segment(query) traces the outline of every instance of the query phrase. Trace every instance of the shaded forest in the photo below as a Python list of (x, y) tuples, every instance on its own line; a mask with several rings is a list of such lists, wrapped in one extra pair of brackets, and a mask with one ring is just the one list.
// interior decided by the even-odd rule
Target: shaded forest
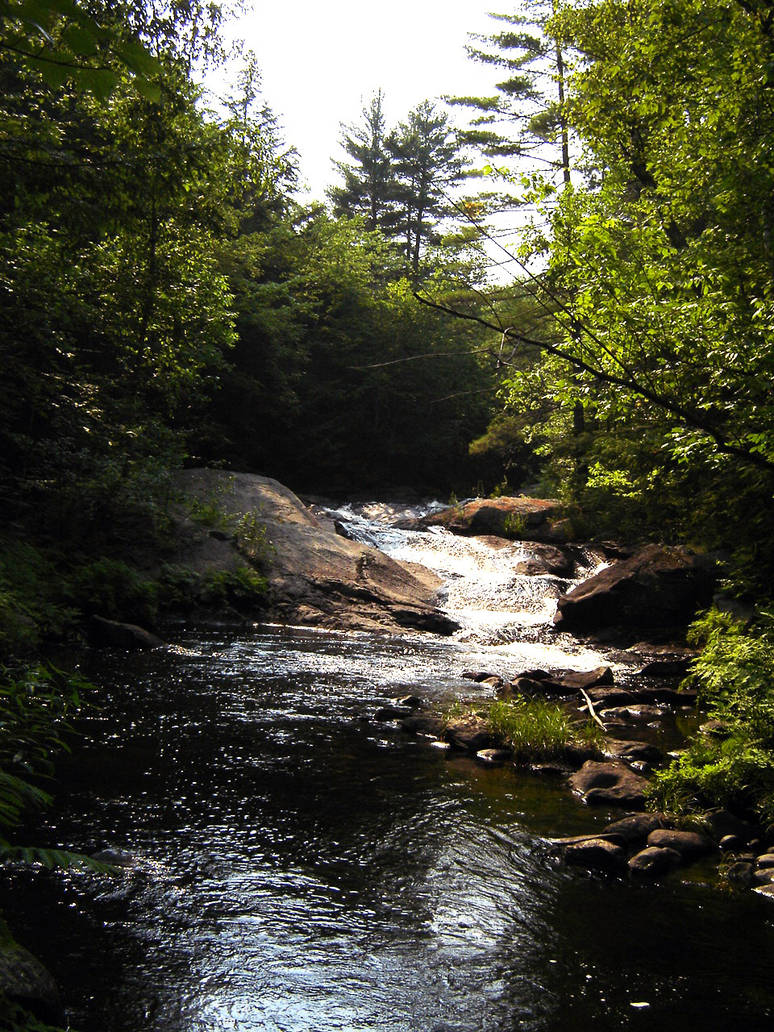
[[(202, 69), (224, 60), (220, 6), (193, 1), (165, 4), (6, 0), (0, 6), (0, 408), (0, 645), (19, 725), (0, 751), (10, 801), (0, 804), (0, 823), (9, 828), (36, 794), (24, 779), (46, 767), (58, 724), (69, 712), (58, 676), (34, 666), (48, 642), (77, 639), (88, 613), (153, 620), (178, 598), (173, 577), (158, 577), (169, 527), (170, 473), (184, 465), (217, 465), (274, 476), (297, 490), (320, 493), (416, 491), (444, 496), (530, 489), (562, 500), (578, 535), (687, 543), (717, 556), (734, 610), (714, 610), (694, 628), (694, 640), (707, 646), (695, 672), (707, 705), (728, 722), (730, 746), (694, 750), (675, 778), (675, 800), (685, 802), (700, 784), (717, 798), (750, 788), (769, 807), (774, 779), (774, 621), (770, 609), (774, 568), (774, 5), (768, 0), (525, 1), (469, 46), (471, 58), (492, 67), (492, 95), (421, 101), (397, 125), (387, 124), (382, 93), (371, 98), (357, 124), (342, 126), (342, 151), (327, 204), (299, 201), (297, 155), (260, 93), (260, 72), (249, 52), (231, 62), (231, 88), (216, 104), (201, 89)], [(36, 741), (19, 770), (19, 742)]]

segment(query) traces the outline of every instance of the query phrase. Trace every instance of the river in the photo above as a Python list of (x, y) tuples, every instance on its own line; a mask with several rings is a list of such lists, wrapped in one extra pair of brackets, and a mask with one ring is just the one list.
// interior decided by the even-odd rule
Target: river
[(513, 571), (529, 551), (518, 545), (499, 549), (437, 531), (419, 534), (391, 529), (392, 508), (369, 506), (337, 512), (351, 533), (395, 555), (439, 569), (445, 578), (444, 605), (463, 627), (451, 640), (416, 633), (385, 637), (274, 626), (182, 632), (168, 650), (135, 654), (96, 652), (81, 657), (82, 671), (101, 686), (99, 705), (83, 722), (83, 740), (62, 770), (65, 785), (39, 834), (41, 840), (90, 853), (108, 847), (128, 853), (117, 877), (75, 872), (9, 871), (1, 901), (19, 938), (45, 961), (64, 988), (73, 1028), (85, 1032), (362, 1032), (479, 1032), (641, 1029), (769, 1030), (774, 1012), (774, 910), (752, 894), (732, 896), (709, 884), (708, 869), (693, 868), (652, 887), (588, 875), (559, 866), (545, 839), (596, 827), (612, 816), (583, 807), (559, 784), (446, 756), (423, 741), (370, 718), (378, 707), (409, 691), (439, 706), (472, 690), (459, 674), (470, 666), (510, 675), (527, 665), (592, 667), (606, 658), (548, 627), (554, 600), (568, 582)]

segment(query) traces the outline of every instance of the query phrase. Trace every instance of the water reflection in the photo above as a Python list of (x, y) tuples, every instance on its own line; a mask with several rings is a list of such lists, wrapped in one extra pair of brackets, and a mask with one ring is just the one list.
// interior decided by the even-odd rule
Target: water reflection
[[(172, 651), (129, 656), (92, 654), (83, 670), (104, 687), (103, 708), (84, 721), (84, 746), (65, 773), (68, 786), (40, 837), (89, 852), (109, 846), (130, 850), (133, 860), (114, 880), (92, 875), (9, 872), (2, 901), (21, 937), (53, 968), (71, 1004), (73, 1026), (84, 1032), (321, 1032), (365, 1030), (487, 1032), (672, 1028), (693, 1023), (718, 1031), (769, 1027), (774, 1003), (767, 962), (774, 946), (771, 916), (751, 899), (733, 900), (677, 880), (646, 890), (557, 868), (543, 837), (594, 827), (609, 815), (585, 810), (562, 788), (504, 770), (484, 770), (468, 760), (448, 760), (419, 741), (367, 717), (390, 697), (409, 690), (437, 703), (470, 689), (458, 676), (466, 665), (512, 673), (516, 662), (547, 664), (563, 640), (535, 633), (534, 640), (486, 646), (482, 640), (442, 642), (428, 636), (386, 638), (269, 628), (250, 636), (186, 635)], [(578, 652), (577, 665), (596, 664), (596, 653)]]

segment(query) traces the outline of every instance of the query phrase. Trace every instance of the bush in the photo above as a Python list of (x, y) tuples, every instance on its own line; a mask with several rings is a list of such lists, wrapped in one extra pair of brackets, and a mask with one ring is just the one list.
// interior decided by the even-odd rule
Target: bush
[(685, 755), (655, 777), (654, 795), (660, 804), (681, 811), (720, 805), (753, 812), (767, 818), (774, 818), (774, 617), (768, 612), (759, 613), (749, 626), (728, 614), (712, 609), (693, 624), (689, 636), (691, 643), (704, 646), (701, 655), (694, 662), (687, 682), (697, 687), (700, 703), (710, 716), (724, 722), (728, 735), (721, 741), (699, 736), (691, 743)]

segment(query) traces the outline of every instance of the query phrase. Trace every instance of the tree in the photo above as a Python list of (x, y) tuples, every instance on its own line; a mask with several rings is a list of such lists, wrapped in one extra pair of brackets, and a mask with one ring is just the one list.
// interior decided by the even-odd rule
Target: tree
[(341, 145), (352, 161), (335, 161), (334, 165), (344, 179), (344, 186), (330, 188), (329, 193), (335, 213), (348, 216), (361, 215), (368, 229), (382, 229), (390, 234), (395, 224), (393, 205), (395, 190), (394, 170), (388, 147), (388, 133), (384, 111), (384, 95), (380, 89), (362, 110), (362, 123), (343, 127)]
[(466, 162), (461, 155), (459, 140), (453, 135), (447, 115), (438, 111), (433, 103), (427, 100), (409, 113), (408, 120), (400, 124), (387, 140), (387, 147), (393, 161), (394, 174), (397, 181), (395, 200), (397, 214), (395, 230), (403, 236), (406, 264), (415, 285), (420, 280), (420, 264), (424, 248), (433, 240), (434, 226), (449, 210), (447, 191), (454, 187), (466, 174)]
[(473, 60), (505, 70), (506, 77), (496, 85), (497, 93), (486, 97), (448, 97), (447, 103), (468, 108), (477, 113), (470, 128), (461, 132), (461, 140), (492, 158), (518, 159), (518, 168), (524, 170), (524, 162), (560, 172), (564, 183), (570, 183), (570, 159), (569, 128), (566, 109), (566, 62), (563, 47), (549, 30), (549, 22), (556, 12), (558, 0), (521, 0), (519, 12), (511, 14), (494, 14), (490, 16), (508, 26), (502, 31), (486, 35), (476, 35), (466, 51)]

